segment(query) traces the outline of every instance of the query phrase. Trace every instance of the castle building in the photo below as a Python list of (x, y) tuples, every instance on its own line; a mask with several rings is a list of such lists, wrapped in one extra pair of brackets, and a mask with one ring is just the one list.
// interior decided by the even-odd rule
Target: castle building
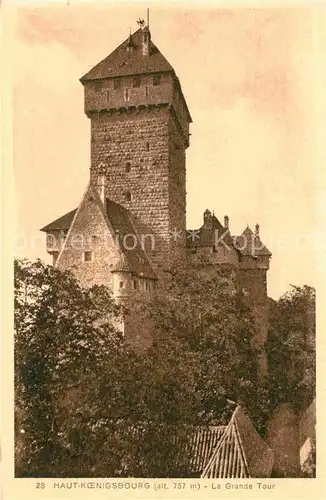
[[(271, 254), (261, 241), (257, 224), (254, 233), (248, 226), (240, 236), (233, 236), (230, 231), (228, 217), (224, 218), (224, 225), (207, 209), (204, 214), (203, 225), (197, 230), (186, 231), (186, 150), (189, 146), (189, 126), (192, 120), (179, 80), (173, 68), (152, 41), (149, 27), (143, 23), (140, 28), (80, 79), (84, 89), (84, 108), (91, 125), (91, 152), (90, 181), (78, 207), (42, 228), (47, 236), (47, 250), (53, 257), (54, 266), (64, 269), (72, 269), (83, 285), (103, 284), (110, 287), (118, 300), (126, 300), (137, 293), (151, 294), (167, 277), (166, 272), (175, 261), (197, 254), (208, 255), (218, 265), (228, 265), (234, 268), (240, 288), (251, 298), (257, 323), (257, 342), (262, 348), (267, 338), (268, 300), (266, 286), (266, 277)], [(267, 371), (264, 355), (262, 356), (262, 371)]]

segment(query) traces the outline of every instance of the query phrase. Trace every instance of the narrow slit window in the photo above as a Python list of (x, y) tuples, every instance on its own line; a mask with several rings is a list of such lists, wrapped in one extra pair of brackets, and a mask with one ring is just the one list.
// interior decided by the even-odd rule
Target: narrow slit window
[(138, 287), (138, 283), (137, 280), (133, 280), (133, 288), (135, 291)]
[(120, 88), (121, 88), (121, 80), (119, 79), (115, 79), (114, 82), (114, 89), (116, 90)]
[(124, 99), (126, 102), (130, 100), (130, 89), (126, 88), (124, 91)]
[(140, 87), (141, 82), (141, 78), (138, 74), (137, 76), (133, 77), (132, 81), (132, 85), (134, 88), (139, 87)]
[(150, 147), (150, 145), (148, 141), (146, 144), (146, 150), (149, 151)]
[(161, 75), (154, 75), (153, 78), (153, 85), (155, 86), (160, 85), (161, 81)]
[(58, 251), (54, 251), (53, 253), (52, 251), (53, 261), (53, 265), (56, 263), (59, 253)]
[(147, 85), (145, 88), (145, 97), (147, 98), (149, 94)]

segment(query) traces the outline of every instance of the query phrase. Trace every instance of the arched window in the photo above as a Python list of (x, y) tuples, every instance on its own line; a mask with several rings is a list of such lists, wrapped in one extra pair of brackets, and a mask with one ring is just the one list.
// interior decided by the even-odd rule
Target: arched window
[(126, 201), (131, 201), (131, 192), (129, 191), (128, 190), (125, 194)]

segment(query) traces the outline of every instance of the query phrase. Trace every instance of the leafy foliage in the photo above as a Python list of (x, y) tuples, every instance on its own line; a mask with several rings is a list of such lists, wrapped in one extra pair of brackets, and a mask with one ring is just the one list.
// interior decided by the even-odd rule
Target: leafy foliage
[[(268, 394), (264, 381), (260, 379), (257, 366), (258, 352), (253, 341), (255, 331), (254, 322), (250, 309), (238, 291), (235, 276), (229, 268), (218, 267), (202, 259), (192, 262), (191, 267), (181, 266), (172, 271), (168, 283), (156, 296), (150, 307), (145, 308), (153, 325), (154, 341), (151, 355), (155, 367), (161, 367), (166, 386), (164, 403), (166, 418), (172, 422), (182, 421), (196, 425), (215, 425), (227, 423), (236, 404), (246, 407), (256, 426), (263, 430), (268, 410)], [(177, 394), (173, 400), (174, 389)]]
[[(269, 393), (265, 381), (259, 377), (257, 363), (258, 352), (254, 344), (255, 324), (248, 304), (238, 291), (232, 270), (200, 261), (172, 271), (167, 284), (150, 300), (139, 296), (131, 306), (131, 313), (141, 319), (140, 325), (150, 324), (154, 342), (141, 356), (129, 348), (119, 332), (121, 317), (129, 312), (114, 302), (109, 290), (104, 287), (81, 288), (71, 273), (56, 269), (41, 262), (16, 261), (15, 266), (15, 316), (16, 442), (17, 448), (16, 475), (97, 477), (120, 476), (167, 477), (191, 475), (190, 457), (183, 453), (176, 454), (176, 449), (183, 450), (189, 439), (189, 429), (197, 425), (218, 425), (227, 423), (237, 403), (245, 407), (258, 430), (264, 432), (270, 408)], [(269, 355), (272, 379), (271, 390), (274, 405), (290, 397), (295, 387), (299, 404), (299, 388), (312, 388), (314, 353), (309, 348), (314, 328), (313, 304), (314, 298), (313, 290), (306, 287), (292, 291), (280, 300), (273, 310), (270, 331)], [(295, 368), (290, 383), (284, 373), (289, 365)]]
[(270, 312), (270, 320), (268, 349), (271, 398), (274, 406), (286, 401), (295, 405), (299, 410), (308, 406), (315, 396), (315, 289), (308, 286), (299, 287), (295, 286), (274, 304)]
[(39, 261), (32, 263), (25, 261), (15, 261), (15, 379), (16, 435), (21, 437), (17, 441), (17, 448), (20, 452), (16, 473), (20, 473), (20, 464), (24, 464), (24, 474), (30, 473), (44, 475), (55, 459), (56, 454), (60, 454), (57, 436), (61, 421), (60, 408), (73, 387), (85, 386), (101, 373), (101, 368), (108, 357), (112, 360), (122, 355), (123, 347), (118, 329), (112, 325), (119, 322), (120, 310), (105, 287), (94, 286), (88, 289), (82, 289), (71, 273), (60, 271)]

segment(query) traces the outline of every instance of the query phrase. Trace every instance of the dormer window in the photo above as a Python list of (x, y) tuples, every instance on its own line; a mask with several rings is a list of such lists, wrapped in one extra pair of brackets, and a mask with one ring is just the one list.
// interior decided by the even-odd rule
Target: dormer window
[(154, 86), (159, 85), (160, 85), (161, 81), (161, 75), (154, 75), (153, 78), (153, 84)]
[(135, 87), (140, 87), (141, 82), (141, 78), (140, 75), (136, 75), (138, 76), (133, 77), (132, 81), (132, 85), (135, 89)]
[(120, 88), (121, 88), (121, 79), (114, 79), (114, 89), (116, 90)]

